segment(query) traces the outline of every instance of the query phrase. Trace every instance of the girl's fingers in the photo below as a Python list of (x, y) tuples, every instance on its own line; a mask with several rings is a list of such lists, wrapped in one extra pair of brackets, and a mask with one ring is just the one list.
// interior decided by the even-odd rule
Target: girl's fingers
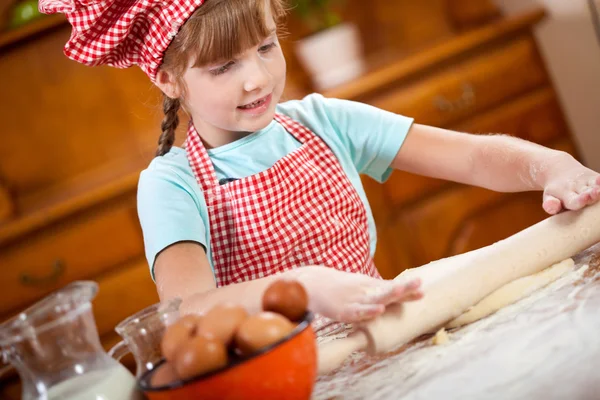
[(580, 194), (574, 193), (568, 195), (564, 203), (566, 208), (570, 210), (577, 210), (583, 207), (591, 200), (591, 196), (589, 192), (586, 191)]
[(360, 301), (364, 304), (386, 304), (387, 299), (396, 297), (404, 294), (405, 290), (404, 286), (398, 287), (392, 285), (387, 282), (381, 282), (383, 284), (369, 288), (367, 292)]
[(587, 187), (585, 191), (589, 194), (589, 198), (587, 204), (588, 205), (592, 204), (598, 200), (600, 193), (600, 188), (594, 187)]
[(419, 299), (423, 298), (424, 294), (422, 291), (418, 290), (416, 291), (411, 292), (405, 296), (402, 300), (403, 302), (407, 302), (419, 300)]
[(340, 316), (340, 321), (345, 322), (355, 322), (367, 320), (372, 319), (383, 313), (385, 310), (385, 306), (381, 304), (372, 304), (354, 303), (347, 306), (343, 311)]
[(556, 214), (561, 211), (562, 207), (562, 202), (557, 198), (553, 196), (548, 194), (544, 194), (543, 199), (543, 208), (547, 213), (552, 215)]
[(370, 289), (370, 293), (366, 295), (363, 301), (364, 303), (379, 304), (385, 305), (396, 302), (403, 301), (407, 298), (412, 298), (413, 293), (417, 291), (420, 288), (421, 282), (418, 278), (407, 283), (385, 281), (385, 285), (381, 285)]
[(416, 278), (403, 285), (405, 285), (407, 291), (411, 291), (420, 288), (421, 284), (421, 280), (420, 278)]

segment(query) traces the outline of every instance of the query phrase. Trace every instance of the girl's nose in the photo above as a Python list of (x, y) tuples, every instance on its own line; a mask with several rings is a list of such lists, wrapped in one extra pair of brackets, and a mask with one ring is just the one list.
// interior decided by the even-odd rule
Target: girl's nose
[(263, 88), (268, 85), (270, 75), (264, 63), (260, 60), (254, 60), (249, 66), (244, 84), (244, 91), (251, 92)]

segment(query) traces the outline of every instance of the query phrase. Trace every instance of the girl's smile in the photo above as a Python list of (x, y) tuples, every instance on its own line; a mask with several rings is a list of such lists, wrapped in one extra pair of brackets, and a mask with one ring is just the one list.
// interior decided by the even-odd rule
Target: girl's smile
[(258, 116), (264, 114), (268, 110), (272, 100), (272, 93), (271, 93), (258, 99), (250, 103), (248, 103), (242, 106), (238, 106), (237, 109), (246, 114), (254, 116)]

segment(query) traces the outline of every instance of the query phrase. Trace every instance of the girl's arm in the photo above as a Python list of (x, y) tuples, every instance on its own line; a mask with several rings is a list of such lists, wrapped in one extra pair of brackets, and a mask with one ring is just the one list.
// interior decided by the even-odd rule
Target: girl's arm
[(502, 192), (512, 192), (538, 190), (544, 190), (543, 206), (546, 211), (553, 214), (563, 209), (577, 209), (597, 201), (600, 196), (600, 178), (599, 174), (585, 167), (567, 153), (551, 149), (514, 137), (503, 135), (476, 135), (457, 132), (418, 124), (414, 124), (392, 164), (393, 168), (419, 174), (481, 187)]
[(329, 267), (313, 266), (306, 266), (263, 278), (216, 288), (211, 268), (203, 248), (197, 243), (182, 242), (171, 246), (161, 252), (155, 261), (155, 277), (159, 296), (162, 301), (179, 296), (183, 299), (181, 307), (183, 313), (201, 313), (220, 303), (231, 302), (243, 305), (251, 314), (261, 310), (262, 296), (267, 287), (276, 279), (296, 279), (306, 288), (309, 299), (309, 308), (313, 311), (325, 316), (339, 321), (350, 322), (373, 318), (383, 312), (387, 304), (404, 301), (416, 300), (422, 296), (419, 287), (419, 282), (402, 283), (397, 281), (377, 279), (364, 275), (339, 271)]
[(212, 270), (205, 252), (202, 246), (194, 242), (181, 242), (173, 245), (162, 251), (155, 260), (155, 277), (159, 296), (161, 301), (180, 296), (184, 301), (181, 306), (184, 313), (189, 312), (201, 313), (220, 303), (230, 301), (238, 303), (243, 303), (250, 313), (259, 311), (261, 295), (269, 284), (274, 280), (275, 276), (223, 287), (217, 290)]

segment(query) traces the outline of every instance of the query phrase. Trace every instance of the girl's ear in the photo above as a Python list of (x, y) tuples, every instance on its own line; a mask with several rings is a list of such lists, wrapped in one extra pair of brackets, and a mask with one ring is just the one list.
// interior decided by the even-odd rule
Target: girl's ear
[(181, 95), (180, 91), (179, 86), (173, 76), (169, 73), (163, 70), (159, 70), (157, 74), (155, 84), (164, 94), (173, 99), (178, 99)]

